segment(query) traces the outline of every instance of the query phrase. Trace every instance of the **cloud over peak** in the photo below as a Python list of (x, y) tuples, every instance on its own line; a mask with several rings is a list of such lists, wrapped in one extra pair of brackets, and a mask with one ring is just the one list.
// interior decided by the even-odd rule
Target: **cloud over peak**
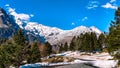
[(116, 4), (116, 0), (110, 0), (110, 1), (100, 7), (102, 7), (108, 9), (117, 9), (118, 8)]
[(17, 13), (14, 8), (11, 8), (9, 4), (4, 5), (7, 7), (9, 14), (10, 14), (16, 17), (17, 18), (21, 19), (19, 20), (29, 21), (31, 17), (35, 16), (32, 14), (21, 13)]
[(6, 7), (11, 6), (9, 4), (5, 4), (5, 6), (8, 6)]
[(117, 6), (113, 5), (109, 3), (105, 3), (107, 4), (101, 6), (104, 8), (115, 9), (117, 9)]
[(84, 21), (88, 19), (88, 17), (85, 17), (81, 20)]
[(117, 0), (110, 0), (110, 3), (112, 3), (116, 1)]
[(71, 25), (75, 25), (74, 21), (73, 23), (72, 21)]
[(22, 20), (28, 21), (30, 19), (30, 15), (23, 13), (19, 13), (19, 14), (14, 11), (16, 10), (10, 7), (8, 7), (8, 12), (12, 15)]
[[(7, 7), (8, 11), (9, 14), (14, 16), (15, 18), (16, 23), (20, 25), (21, 29), (22, 27), (22, 25), (25, 23), (29, 22), (31, 17), (35, 16), (32, 14), (21, 13), (17, 13), (14, 8), (11, 8), (9, 4), (4, 5)], [(22, 21), (21, 22), (21, 20), (22, 20)], [(24, 23), (23, 22), (24, 20)]]
[(89, 1), (87, 8), (88, 9), (93, 9), (98, 7), (99, 3), (98, 1)]

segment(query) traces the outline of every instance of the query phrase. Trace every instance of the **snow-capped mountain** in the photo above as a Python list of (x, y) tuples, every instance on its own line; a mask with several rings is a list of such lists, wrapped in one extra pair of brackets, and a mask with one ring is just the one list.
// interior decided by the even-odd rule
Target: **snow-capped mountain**
[(73, 37), (76, 36), (80, 35), (80, 33), (91, 32), (95, 32), (98, 36), (101, 32), (101, 31), (95, 27), (93, 26), (89, 28), (84, 26), (80, 26), (75, 28), (71, 30), (64, 30), (54, 27), (45, 26), (41, 24), (38, 24), (34, 22), (29, 22), (26, 24), (27, 25), (23, 27), (24, 29), (33, 33), (38, 36), (44, 36), (46, 40), (47, 41), (51, 43), (52, 45), (68, 42), (70, 42)]
[[(23, 27), (26, 25), (22, 25), (26, 23), (26, 21), (25, 20), (20, 18), (20, 17), (17, 13), (13, 12), (12, 12), (9, 14), (7, 14), (5, 10), (2, 8), (0, 8), (0, 41), (4, 39), (11, 38), (12, 36), (13, 35), (17, 33), (19, 29), (21, 29), (22, 28), (26, 37), (27, 41), (31, 42), (31, 43), (36, 40), (37, 41), (41, 40), (42, 41), (44, 42), (44, 38), (39, 35), (38, 37), (36, 34), (32, 33), (33, 32), (29, 30), (25, 30)], [(29, 34), (26, 33), (29, 32)], [(16, 15), (13, 15), (14, 14)]]
[(11, 15), (15, 16), (16, 23), (20, 26), (19, 27), (27, 31), (27, 34), (31, 34), (37, 37), (38, 39), (40, 36), (44, 36), (46, 40), (47, 41), (51, 44), (54, 45), (63, 43), (68, 42), (69, 43), (74, 36), (76, 36), (80, 35), (80, 33), (90, 32), (94, 32), (98, 35), (103, 32), (100, 31), (100, 30), (93, 26), (89, 28), (84, 26), (80, 26), (75, 28), (71, 30), (63, 30), (56, 27), (52, 27), (41, 25), (43, 24), (39, 24), (36, 22), (30, 22), (23, 17), (22, 19), (19, 15), (21, 14), (17, 14), (14, 10), (10, 8), (9, 11)]
[(24, 26), (20, 25), (18, 25), (23, 27), (20, 27), (28, 31), (27, 34), (31, 33), (36, 36), (44, 36), (46, 40), (47, 41), (53, 45), (59, 44), (67, 42), (69, 43), (74, 36), (76, 36), (80, 35), (80, 33), (90, 32), (94, 32), (99, 35), (101, 32), (100, 30), (93, 26), (89, 28), (84, 26), (80, 26), (75, 28), (71, 30), (64, 30), (54, 27), (45, 26), (41, 24), (39, 24), (35, 22), (31, 22), (25, 23), (23, 21)]

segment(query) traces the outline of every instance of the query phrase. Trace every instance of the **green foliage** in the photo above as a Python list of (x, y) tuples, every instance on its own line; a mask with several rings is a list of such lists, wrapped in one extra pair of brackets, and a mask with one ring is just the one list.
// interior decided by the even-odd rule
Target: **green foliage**
[(59, 44), (59, 51), (60, 53), (64, 51), (64, 48), (62, 43), (60, 46)]
[(77, 42), (76, 42), (78, 46), (79, 47), (75, 47), (79, 49), (76, 50), (81, 50), (83, 44), (84, 34), (81, 33), (77, 39)]
[(74, 37), (70, 44), (69, 49), (70, 51), (74, 51), (75, 44), (74, 41)]
[(2, 43), (2, 46), (0, 43), (0, 68), (9, 68), (10, 65), (14, 66), (18, 68), (20, 65), (25, 64), (22, 62), (27, 60), (28, 63), (33, 63), (42, 61), (41, 60), (40, 61), (41, 57), (38, 47), (37, 43), (33, 43), (33, 45), (27, 45), (29, 44), (24, 41), (26, 41), (24, 35), (21, 30), (19, 31), (18, 32), (14, 37), (13, 35), (13, 39), (6, 40), (6, 41)]
[(92, 32), (90, 33), (84, 33), (86, 34), (82, 35), (81, 41), (80, 39), (81, 42), (81, 45), (79, 49), (79, 50), (89, 52), (98, 51), (99, 49), (97, 38), (96, 34)]
[(9, 59), (11, 59), (10, 55), (6, 52), (5, 51), (3, 46), (0, 46), (0, 68), (10, 67), (8, 66), (11, 64), (7, 64), (11, 62), (11, 60)]
[(5, 38), (1, 39), (0, 40), (0, 44), (1, 44), (5, 43), (7, 39)]
[[(97, 36), (96, 34), (92, 32), (91, 35), (91, 50), (93, 48), (94, 51), (99, 51), (100, 47), (99, 48)], [(93, 46), (93, 47), (92, 48), (92, 46)]]
[[(111, 21), (111, 22), (109, 30), (109, 35), (107, 36), (108, 48), (109, 53), (114, 56), (114, 58), (118, 59), (120, 61), (120, 7), (116, 10), (115, 15), (115, 21)], [(119, 63), (120, 63), (120, 62), (119, 62)]]
[(31, 46), (27, 53), (28, 55), (27, 59), (28, 63), (32, 63), (39, 62), (41, 61), (41, 57), (40, 52), (38, 48), (38, 46), (36, 42), (34, 42)]
[(45, 45), (46, 50), (45, 50), (48, 56), (49, 55), (52, 53), (52, 47), (49, 42), (46, 42)]
[(16, 61), (20, 60), (18, 58), (21, 48), (20, 46), (14, 45), (2, 45), (0, 48), (0, 68), (2, 64), (2, 66), (6, 66), (4, 67), (6, 68), (12, 64), (15, 65), (13, 64), (17, 64)]
[(14, 38), (14, 43), (15, 41), (16, 45), (20, 45), (24, 46), (26, 41), (25, 37), (23, 33), (23, 30), (21, 28), (16, 34), (15, 36), (14, 34), (13, 40)]
[[(105, 47), (106, 43), (106, 39), (105, 34), (101, 33), (98, 39), (98, 43), (100, 48), (102, 48)], [(101, 50), (102, 50), (103, 49), (101, 49)]]
[(119, 44), (120, 40), (120, 14), (119, 16), (120, 12), (120, 8), (119, 7), (115, 14), (115, 21), (113, 21), (112, 20), (111, 25), (109, 29), (109, 34), (107, 38), (108, 44), (109, 44), (108, 48), (109, 52), (113, 52), (118, 50), (119, 48), (120, 50), (120, 42)]
[(64, 51), (68, 51), (68, 46), (67, 41), (64, 45)]
[[(104, 44), (105, 37), (104, 39), (103, 34), (100, 35), (99, 41), (98, 43), (98, 39), (96, 33), (92, 32), (89, 33), (81, 34), (77, 37), (74, 37), (71, 42), (69, 48), (69, 50), (72, 50), (70, 51), (74, 50), (78, 50), (88, 52), (100, 51), (102, 48), (103, 43)], [(102, 44), (99, 43), (100, 41), (101, 43)], [(101, 44), (101, 48), (100, 46)], [(101, 40), (102, 40), (102, 41), (101, 42)]]

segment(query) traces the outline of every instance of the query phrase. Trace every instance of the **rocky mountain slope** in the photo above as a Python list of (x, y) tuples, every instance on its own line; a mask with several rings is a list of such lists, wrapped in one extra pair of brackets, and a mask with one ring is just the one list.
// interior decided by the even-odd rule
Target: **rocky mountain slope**
[[(6, 11), (4, 9), (0, 8), (0, 41), (4, 39), (10, 38), (12, 35), (16, 34), (19, 29), (21, 29), (20, 23), (21, 23), (25, 22), (20, 19), (18, 18), (20, 17), (16, 18), (17, 17), (11, 14), (6, 13)], [(42, 40), (42, 37), (41, 36), (37, 36), (33, 34), (31, 34), (33, 33), (26, 30), (23, 29), (25, 35), (28, 41), (31, 41), (29, 42), (36, 40)], [(28, 32), (30, 33), (28, 35), (27, 31)]]
[(4, 9), (0, 8), (0, 40), (4, 39), (2, 38), (7, 38), (11, 36), (12, 34), (16, 33), (16, 32), (19, 28), (19, 27), (15, 22), (12, 15), (8, 15), (5, 11)]

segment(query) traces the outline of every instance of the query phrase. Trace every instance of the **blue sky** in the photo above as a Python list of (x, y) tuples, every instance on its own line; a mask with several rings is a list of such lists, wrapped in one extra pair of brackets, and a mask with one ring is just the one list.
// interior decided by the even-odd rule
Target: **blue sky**
[(36, 22), (37, 22), (41, 24), (49, 26), (56, 27), (67, 30), (70, 29), (75, 28), (75, 27), (83, 25), (88, 27), (93, 26), (94, 26), (98, 28), (103, 31), (108, 31), (108, 26), (109, 28), (110, 21), (114, 19), (114, 13), (118, 6), (120, 6), (120, 0), (0, 0), (0, 7), (4, 8), (5, 10), (9, 10), (6, 8), (10, 7), (15, 9), (15, 13), (16, 12), (19, 14), (23, 14), (28, 15), (27, 17), (29, 21)]

